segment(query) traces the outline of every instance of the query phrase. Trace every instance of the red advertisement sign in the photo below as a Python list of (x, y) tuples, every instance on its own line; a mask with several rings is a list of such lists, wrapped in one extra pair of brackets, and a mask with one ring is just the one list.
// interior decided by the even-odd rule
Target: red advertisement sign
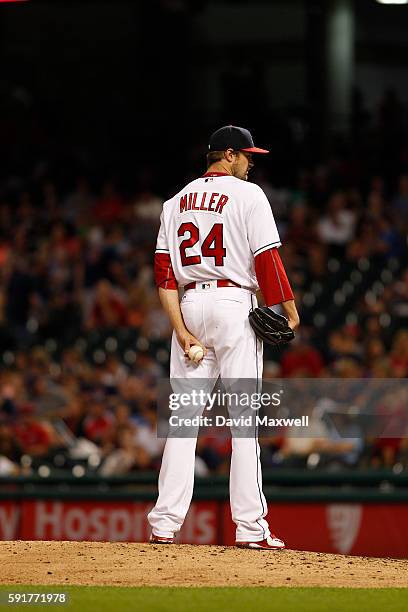
[[(362, 504), (342, 503), (300, 504), (277, 503), (269, 505), (268, 521), (273, 531), (284, 540), (288, 548), (301, 550), (369, 556), (390, 556), (408, 559), (408, 504)], [(235, 527), (231, 519), (229, 504), (225, 503), (223, 530), (225, 543), (232, 544), (235, 538)]]
[(19, 539), (20, 529), (20, 524), (21, 506), (17, 503), (9, 501), (0, 501), (0, 540), (14, 540)]
[[(294, 503), (271, 503), (268, 519), (272, 529), (285, 540), (288, 548), (323, 552), (371, 556), (408, 558), (408, 504)], [(70, 501), (24, 500), (20, 502), (0, 502), (0, 540), (28, 540), (119, 541), (138, 542), (147, 541), (150, 535), (147, 514), (152, 506), (152, 502), (100, 501)], [(231, 519), (230, 508), (227, 502), (208, 501), (198, 502), (192, 504), (179, 538), (179, 542), (198, 544), (233, 544), (235, 540), (235, 527)]]
[[(136, 502), (54, 501), (23, 501), (21, 511), (21, 524), (20, 539), (29, 540), (116, 541), (141, 542), (147, 541), (150, 535), (150, 528), (147, 521), (147, 515), (153, 503)], [(212, 544), (217, 542), (218, 516), (218, 503), (211, 502), (196, 502), (192, 504), (179, 538), (179, 542), (191, 542), (199, 544)]]

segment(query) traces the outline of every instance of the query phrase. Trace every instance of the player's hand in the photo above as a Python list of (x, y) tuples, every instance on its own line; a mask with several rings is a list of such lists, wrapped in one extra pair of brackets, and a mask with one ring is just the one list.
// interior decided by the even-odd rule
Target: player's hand
[(288, 319), (288, 325), (293, 331), (297, 329), (299, 327), (300, 321), (299, 317), (295, 318), (292, 318)]
[(207, 348), (194, 336), (187, 330), (184, 330), (176, 332), (177, 339), (185, 354), (188, 355), (191, 346), (196, 345), (200, 346), (203, 350), (205, 356), (207, 353)]

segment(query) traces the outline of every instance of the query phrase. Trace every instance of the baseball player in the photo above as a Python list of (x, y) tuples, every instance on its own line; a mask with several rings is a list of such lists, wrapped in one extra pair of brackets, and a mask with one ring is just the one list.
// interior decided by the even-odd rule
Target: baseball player
[[(251, 133), (242, 127), (225, 126), (214, 132), (210, 138), (206, 174), (188, 184), (176, 195), (164, 203), (155, 256), (155, 278), (162, 304), (170, 319), (174, 330), (171, 344), (170, 379), (249, 379), (262, 380), (263, 346), (249, 323), (248, 315), (257, 305), (255, 292), (260, 288), (267, 306), (281, 304), (291, 333), (300, 323), (291, 288), (278, 251), (281, 242), (270, 205), (262, 189), (248, 180), (248, 174), (253, 165), (253, 154), (265, 154), (269, 151), (255, 147)], [(230, 500), (233, 520), (236, 525), (236, 546), (274, 551), (285, 547), (284, 542), (272, 533), (266, 520), (267, 504), (262, 489), (260, 450), (256, 430), (253, 437), (233, 437), (230, 473)], [(190, 504), (193, 490), (196, 438), (167, 438), (159, 478), (159, 495), (155, 506), (147, 516), (152, 529), (151, 543), (173, 543), (175, 535), (181, 528)], [(198, 365), (186, 357), (194, 344), (203, 348), (204, 356)], [(184, 293), (180, 303), (178, 290), (181, 286)]]

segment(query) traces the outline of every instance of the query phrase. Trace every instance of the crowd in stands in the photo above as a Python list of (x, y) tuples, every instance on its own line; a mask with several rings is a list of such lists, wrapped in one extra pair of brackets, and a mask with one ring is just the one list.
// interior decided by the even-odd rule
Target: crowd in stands
[[(78, 459), (85, 459), (88, 467), (105, 476), (158, 468), (164, 441), (156, 437), (157, 381), (167, 374), (170, 325), (159, 303), (153, 277), (152, 260), (164, 194), (156, 191), (152, 177), (131, 194), (112, 176), (96, 184), (85, 176), (78, 176), (75, 185), (61, 187), (51, 173), (38, 169), (27, 178), (11, 177), (0, 185), (0, 474), (28, 473), (43, 464), (66, 468)], [(283, 243), (281, 254), (300, 309), (301, 326), (294, 342), (282, 352), (266, 351), (265, 378), (406, 378), (408, 374), (408, 165), (393, 182), (374, 172), (362, 181), (357, 166), (329, 159), (325, 164), (299, 171), (296, 183), (283, 188), (274, 186), (265, 167), (254, 170), (252, 180), (261, 185), (270, 200)], [(324, 439), (324, 434), (301, 444), (281, 435), (263, 442), (266, 465), (291, 465), (291, 460), (307, 466), (311, 456), (325, 457), (326, 462), (377, 467), (407, 464), (407, 430), (400, 437), (374, 441)], [(227, 470), (230, 440), (213, 440), (202, 437), (198, 444), (197, 474)], [(352, 274), (336, 289), (336, 281), (342, 271)], [(333, 303), (339, 308), (330, 314)], [(180, 175), (180, 188), (186, 178)]]

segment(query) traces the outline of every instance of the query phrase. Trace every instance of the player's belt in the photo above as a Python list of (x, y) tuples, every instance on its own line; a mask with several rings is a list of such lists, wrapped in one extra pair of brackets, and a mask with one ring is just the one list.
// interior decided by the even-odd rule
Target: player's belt
[[(226, 279), (219, 279), (221, 280), (217, 280), (217, 288), (231, 287), (235, 287), (242, 288), (242, 286), (230, 280)], [(204, 281), (202, 282), (192, 282), (184, 286), (184, 290), (205, 288), (206, 282)]]

